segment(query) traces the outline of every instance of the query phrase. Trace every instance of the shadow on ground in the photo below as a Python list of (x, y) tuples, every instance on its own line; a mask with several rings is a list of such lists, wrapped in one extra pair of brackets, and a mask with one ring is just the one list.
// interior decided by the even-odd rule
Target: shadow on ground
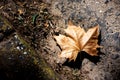
[(82, 64), (82, 61), (86, 58), (92, 62), (96, 64), (96, 63), (100, 61), (100, 57), (98, 56), (91, 56), (85, 52), (83, 50), (81, 53), (80, 51), (75, 61), (72, 60), (70, 63), (68, 59), (63, 65), (66, 66), (68, 66), (72, 68), (75, 68), (80, 69)]

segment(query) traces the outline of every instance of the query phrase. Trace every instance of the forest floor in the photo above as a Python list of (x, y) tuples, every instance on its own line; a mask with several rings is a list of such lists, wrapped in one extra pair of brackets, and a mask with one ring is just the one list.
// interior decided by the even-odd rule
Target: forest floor
[[(55, 72), (59, 75), (62, 80), (120, 80), (120, 27), (120, 1), (118, 0), (0, 0), (0, 15), (1, 17), (6, 19), (10, 22), (13, 27), (14, 28), (1, 27), (1, 26), (5, 25), (0, 20), (0, 50), (3, 50), (4, 48), (3, 44), (8, 46), (6, 50), (9, 49), (10, 45), (5, 43), (11, 42), (9, 41), (14, 40), (17, 44), (16, 39), (11, 38), (11, 36), (17, 37), (16, 34), (19, 34), (36, 52), (42, 56), (42, 57)], [(89, 55), (85, 53), (79, 54), (75, 62), (74, 61), (68, 62), (67, 59), (62, 59), (58, 57), (58, 55), (61, 51), (60, 46), (58, 46), (58, 45), (53, 37), (54, 35), (63, 34), (65, 33), (64, 30), (67, 26), (67, 24), (70, 19), (74, 23), (72, 24), (78, 25), (86, 29), (87, 30), (92, 27), (93, 27), (97, 24), (99, 25), (100, 29), (99, 44), (104, 47), (99, 50), (99, 56), (95, 57)], [(23, 47), (20, 43), (19, 45), (15, 45), (16, 49), (20, 51), (25, 55), (29, 55), (29, 52), (23, 51), (24, 45)], [(4, 80), (2, 76), (0, 76), (0, 80)], [(24, 80), (30, 80), (29, 76)], [(1, 65), (0, 70), (1, 71), (2, 67)], [(2, 73), (3, 72), (0, 72), (1, 75)]]

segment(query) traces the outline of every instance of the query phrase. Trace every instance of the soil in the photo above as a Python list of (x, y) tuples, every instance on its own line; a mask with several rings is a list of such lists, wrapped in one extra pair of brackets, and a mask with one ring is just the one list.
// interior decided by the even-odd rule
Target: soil
[[(12, 39), (12, 36), (17, 37), (14, 35), (18, 34), (39, 54), (40, 54), (51, 68), (60, 76), (61, 80), (120, 80), (120, 25), (120, 1), (118, 0), (0, 0), (0, 15), (1, 17), (6, 19), (13, 27), (8, 28), (8, 26), (3, 26), (2, 19), (0, 22), (0, 50), (3, 50), (3, 44), (8, 45), (6, 41), (9, 40), (9, 41), (13, 40), (17, 44), (16, 39)], [(58, 55), (61, 51), (60, 47), (56, 42), (53, 37), (54, 35), (65, 34), (64, 30), (67, 26), (67, 24), (70, 19), (75, 25), (79, 25), (87, 30), (91, 27), (93, 27), (98, 24), (100, 28), (99, 44), (104, 47), (98, 50), (100, 55), (96, 57), (92, 56), (91, 56), (84, 52), (80, 52), (75, 62), (73, 61), (69, 62), (68, 60), (63, 58), (63, 59), (59, 58)], [(32, 75), (32, 74), (32, 72), (37, 74), (37, 68), (33, 65), (30, 69), (28, 64), (24, 69), (22, 67), (23, 72), (21, 73), (21, 68), (17, 71), (20, 72), (17, 76), (12, 75), (12, 80), (18, 79), (16, 77), (21, 75), (26, 75), (21, 77), (27, 77), (22, 79), (25, 80), (38, 80), (37, 75)], [(10, 68), (7, 74), (8, 76), (4, 76), (8, 78), (4, 78), (3, 72), (5, 74), (7, 73), (3, 70), (4, 64), (3, 66), (0, 61), (1, 66), (0, 69), (0, 80), (11, 80), (10, 73), (12, 69)], [(28, 53), (27, 52), (23, 50), (24, 46), (20, 44), (15, 46), (18, 51), (19, 49), (20, 53), (19, 55), (20, 55), (24, 56)], [(7, 58), (0, 58), (1, 62), (3, 60), (10, 62), (8, 61), (10, 60), (5, 60)], [(0, 52), (5, 55), (6, 54), (13, 54), (8, 52), (4, 53)], [(21, 64), (23, 63), (19, 63), (18, 66), (25, 66)], [(12, 46), (8, 46), (6, 50), (10, 48)], [(36, 69), (33, 72), (32, 67)], [(29, 76), (25, 74), (29, 73), (31, 74)], [(24, 54), (21, 54), (21, 50)], [(25, 59), (25, 61), (28, 61), (28, 59)], [(13, 61), (17, 60), (17, 58), (14, 60)], [(28, 58), (30, 57), (25, 57)]]

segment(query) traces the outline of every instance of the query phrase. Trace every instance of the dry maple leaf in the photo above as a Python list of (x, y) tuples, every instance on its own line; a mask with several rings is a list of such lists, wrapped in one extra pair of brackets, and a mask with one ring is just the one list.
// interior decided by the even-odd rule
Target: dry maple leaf
[(66, 35), (59, 34), (61, 35), (57, 36), (54, 36), (54, 38), (55, 38), (57, 42), (60, 46), (62, 50), (61, 55), (60, 53), (60, 57), (70, 58), (69, 59), (69, 61), (73, 60), (75, 61), (77, 56), (80, 51), (84, 51), (88, 53), (89, 55), (93, 56), (97, 56), (97, 48), (101, 48), (100, 47), (97, 43), (98, 43), (99, 27), (97, 26), (94, 27), (89, 29), (86, 33), (85, 30), (79, 26), (78, 27), (74, 25), (71, 23), (69, 23), (67, 29), (64, 29), (64, 30), (66, 33)]

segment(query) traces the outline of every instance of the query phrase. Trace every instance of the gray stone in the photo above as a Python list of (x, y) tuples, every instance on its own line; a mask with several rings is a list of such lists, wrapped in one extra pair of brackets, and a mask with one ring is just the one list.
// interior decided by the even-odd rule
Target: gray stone
[(119, 58), (119, 54), (115, 53), (117, 54), (111, 54), (111, 58), (114, 59), (118, 59)]

